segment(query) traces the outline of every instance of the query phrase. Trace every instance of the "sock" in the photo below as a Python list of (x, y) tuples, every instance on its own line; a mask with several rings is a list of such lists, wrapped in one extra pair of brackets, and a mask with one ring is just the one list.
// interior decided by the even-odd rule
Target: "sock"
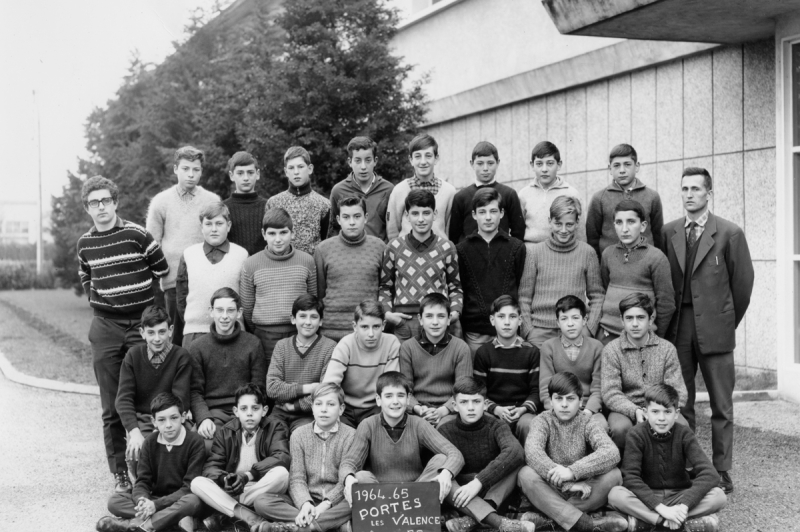
[(587, 514), (584, 511), (578, 521), (570, 528), (570, 532), (593, 532), (593, 521), (592, 517)]
[(502, 517), (495, 512), (493, 512), (487, 516), (482, 522), (482, 523), (487, 525), (495, 529), (499, 529), (502, 522)]

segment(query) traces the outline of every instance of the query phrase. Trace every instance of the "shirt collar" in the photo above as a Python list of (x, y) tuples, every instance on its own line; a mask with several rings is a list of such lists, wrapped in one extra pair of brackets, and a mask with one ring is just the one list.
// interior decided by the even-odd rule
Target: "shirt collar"
[(545, 189), (539, 182), (539, 178), (535, 178), (531, 184), (532, 187), (536, 187), (546, 191), (552, 189), (561, 188), (563, 184), (563, 180), (560, 176), (556, 176), (556, 180), (551, 184), (549, 188)]
[[(707, 207), (705, 211), (695, 222), (696, 224), (702, 227), (704, 227), (708, 221), (710, 212)], [(684, 227), (687, 228), (692, 221), (686, 215), (685, 220)]]
[(443, 184), (441, 180), (433, 174), (432, 179), (425, 181), (421, 180), (416, 174), (409, 178), (410, 182), (409, 184), (413, 187), (439, 187)]
[(169, 443), (164, 439), (162, 434), (159, 433), (157, 439), (157, 443), (167, 446), (168, 450), (175, 446), (181, 446), (184, 442), (186, 435), (186, 431), (185, 427), (181, 426), (179, 434), (175, 441)]
[(196, 194), (196, 190), (197, 188), (196, 185), (193, 189), (189, 190), (185, 189), (178, 184), (177, 186), (176, 184), (176, 189), (179, 196), (183, 198), (188, 199), (187, 197), (194, 197)]
[(476, 179), (474, 183), (478, 189), (494, 185), (496, 182), (496, 178), (493, 178), (489, 183), (485, 183), (481, 182)]
[(511, 346), (506, 346), (502, 344), (496, 336), (492, 340), (492, 345), (497, 349), (514, 349), (522, 346), (526, 344), (525, 340), (523, 340), (520, 336), (516, 336)]
[(168, 339), (165, 344), (164, 348), (159, 352), (157, 353), (151, 350), (148, 344), (147, 346), (147, 352), (148, 360), (152, 361), (155, 356), (160, 356), (162, 359), (162, 361), (166, 359), (166, 357), (170, 352), (173, 346), (172, 342)]
[[(115, 215), (115, 222), (112, 228), (120, 228), (124, 227), (125, 223), (123, 219), (118, 215)], [(97, 227), (93, 225), (90, 231), (90, 232), (94, 233), (98, 233)]]
[(217, 246), (213, 246), (204, 241), (203, 246), (203, 250), (205, 255), (207, 255), (213, 251), (218, 250), (223, 253), (227, 254), (230, 249), (230, 244), (229, 240), (225, 240), (223, 243)]
[(241, 433), (242, 445), (254, 445), (256, 440), (257, 440), (258, 434), (262, 427), (258, 426), (257, 427), (248, 443), (247, 437), (247, 431), (242, 425)]
[(437, 344), (433, 344), (428, 338), (423, 328), (420, 327), (417, 339), (421, 346), (425, 349), (432, 346), (440, 347), (444, 347), (448, 346), (451, 340), (452, 336), (449, 332), (446, 332), (443, 338)]
[(637, 242), (629, 248), (620, 241), (617, 242), (617, 247), (627, 250), (628, 249), (632, 250), (641, 247), (647, 247), (647, 242), (646, 238), (641, 234)]
[(418, 251), (422, 251), (428, 248), (434, 241), (436, 237), (436, 234), (432, 232), (430, 236), (426, 240), (421, 242), (413, 236), (413, 232), (409, 232), (407, 236), (408, 238), (408, 242)]
[(584, 340), (583, 334), (580, 335), (575, 341), (571, 341), (562, 334), (560, 336), (561, 343), (564, 348), (575, 347), (579, 348), (583, 346)]
[(313, 431), (315, 434), (324, 435), (328, 435), (339, 432), (339, 422), (337, 421), (335, 425), (328, 431), (324, 431), (318, 427), (317, 423), (315, 421), (313, 424)]
[(397, 430), (404, 429), (406, 425), (408, 417), (408, 413), (404, 413), (403, 417), (398, 424), (393, 427), (387, 422), (383, 413), (380, 413), (380, 417), (381, 423), (384, 428), (388, 430)]
[[(621, 338), (621, 347), (624, 349), (639, 349), (639, 347), (634, 345), (630, 340), (628, 336), (626, 331), (622, 331)], [(658, 345), (659, 341), (657, 336), (651, 331), (648, 334), (644, 347)]]

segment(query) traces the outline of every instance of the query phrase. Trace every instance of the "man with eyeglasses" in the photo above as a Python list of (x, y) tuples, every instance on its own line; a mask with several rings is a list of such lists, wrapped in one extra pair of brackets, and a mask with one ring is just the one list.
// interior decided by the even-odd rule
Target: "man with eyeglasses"
[(125, 355), (132, 346), (146, 344), (138, 330), (142, 311), (154, 303), (153, 279), (164, 277), (170, 269), (160, 247), (151, 234), (139, 225), (122, 219), (116, 213), (118, 202), (118, 188), (113, 182), (101, 176), (95, 176), (88, 179), (82, 187), (81, 197), (85, 209), (94, 222), (93, 227), (79, 238), (77, 245), (80, 279), (94, 314), (88, 337), (92, 348), (94, 369), (100, 392), (105, 448), (110, 471), (115, 477), (117, 492), (130, 492), (131, 488), (125, 456), (126, 446), (126, 432), (115, 407), (121, 366)]

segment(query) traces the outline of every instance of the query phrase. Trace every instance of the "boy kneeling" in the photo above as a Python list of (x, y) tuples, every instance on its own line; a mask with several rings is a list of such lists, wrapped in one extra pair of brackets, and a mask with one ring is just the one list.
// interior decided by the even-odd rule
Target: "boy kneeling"
[[(645, 415), (647, 422), (637, 425), (627, 433), (625, 456), (622, 465), (623, 485), (614, 487), (609, 494), (609, 504), (630, 517), (629, 531), (649, 530), (655, 526), (661, 526), (676, 530), (683, 526), (686, 531), (715, 532), (719, 526), (718, 512), (728, 502), (725, 493), (718, 487), (719, 477), (709, 458), (705, 455), (690, 428), (676, 423), (679, 412), (679, 394), (671, 385), (662, 384), (649, 387), (645, 393), (647, 408)], [(693, 467), (695, 478), (691, 479), (686, 467)]]

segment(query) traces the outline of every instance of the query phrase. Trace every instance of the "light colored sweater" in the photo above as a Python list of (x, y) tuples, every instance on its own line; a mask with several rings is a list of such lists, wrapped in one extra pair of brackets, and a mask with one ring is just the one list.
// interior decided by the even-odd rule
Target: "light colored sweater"
[(540, 353), (540, 382), (539, 387), (540, 397), (545, 410), (552, 409), (551, 397), (548, 391), (549, 383), (554, 374), (561, 372), (571, 372), (577, 376), (583, 386), (582, 401), (582, 406), (594, 413), (598, 413), (602, 407), (601, 388), (602, 354), (603, 346), (600, 341), (583, 336), (583, 343), (575, 360), (570, 360), (563, 346), (561, 336), (544, 341)]
[(315, 505), (327, 498), (333, 507), (344, 499), (343, 483), (338, 478), (340, 465), (347, 451), (351, 448), (356, 433), (354, 429), (340, 422), (337, 432), (332, 432), (326, 441), (313, 432), (314, 424), (307, 424), (297, 429), (292, 433), (290, 441), (291, 463), (289, 481), (289, 493), (296, 508), (301, 508), (305, 502), (311, 502)]
[[(543, 242), (549, 238), (551, 231), (549, 223), (550, 206), (555, 199), (562, 196), (569, 196), (580, 199), (580, 194), (576, 188), (570, 185), (560, 177), (557, 177), (555, 182), (548, 189), (544, 189), (535, 178), (530, 184), (517, 191), (526, 226), (524, 242), (535, 243)], [(584, 220), (585, 216), (580, 218), (577, 233), (577, 239), (584, 242), (587, 240)]]
[[(410, 179), (405, 179), (394, 187), (389, 197), (386, 215), (386, 229), (389, 240), (408, 234), (411, 230), (411, 226), (405, 211), (405, 200), (410, 190)], [(456, 188), (451, 184), (443, 180), (441, 186), (435, 196), (437, 214), (433, 224), (433, 232), (448, 241), (448, 230), (450, 222), (453, 200), (456, 194)]]

